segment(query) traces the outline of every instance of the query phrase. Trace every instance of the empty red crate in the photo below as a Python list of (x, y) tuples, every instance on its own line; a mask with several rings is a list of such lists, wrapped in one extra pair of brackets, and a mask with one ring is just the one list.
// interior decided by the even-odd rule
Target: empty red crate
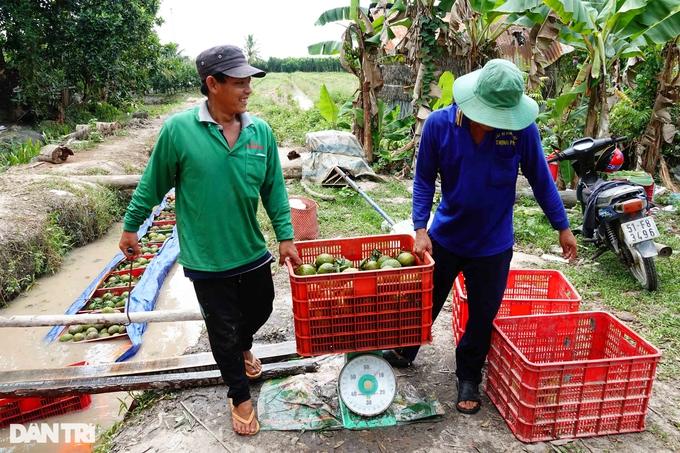
[(489, 353), (486, 392), (517, 438), (525, 442), (644, 431), (646, 414), (660, 352), (617, 319), (605, 312), (579, 312), (570, 313), (499, 318), (495, 320)]
[[(418, 258), (415, 266), (391, 269), (305, 276), (295, 276), (292, 265), (288, 263), (293, 302), (297, 351), (301, 356), (312, 356), (324, 354), (374, 350), (424, 344), (431, 341), (432, 310), (433, 260), (427, 253), (423, 263)], [(411, 236), (398, 234), (339, 239), (296, 242), (296, 246), (303, 263), (312, 263), (320, 253), (328, 253), (338, 258), (345, 257), (356, 267), (376, 249), (385, 254), (396, 256), (403, 250), (413, 251), (414, 240)]]
[[(497, 317), (574, 312), (579, 310), (581, 299), (580, 295), (567, 279), (560, 271), (551, 270), (510, 269), (506, 288)], [(468, 302), (463, 273), (456, 277), (453, 288), (452, 322), (455, 340), (458, 344), (464, 333), (468, 318)]]
[[(56, 415), (63, 414), (88, 407), (91, 403), (91, 397), (88, 393), (79, 395), (72, 395), (57, 397), (34, 397), (4, 398), (0, 399), (0, 428), (16, 423), (23, 423)], [(68, 366), (75, 366), (86, 365), (86, 362), (79, 362)]]

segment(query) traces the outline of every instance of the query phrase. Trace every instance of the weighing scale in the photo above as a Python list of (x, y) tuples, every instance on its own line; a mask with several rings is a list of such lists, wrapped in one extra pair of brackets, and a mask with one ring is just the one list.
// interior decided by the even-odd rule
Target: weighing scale
[(391, 366), (382, 356), (382, 352), (345, 353), (345, 364), (341, 370), (338, 380), (339, 405), (344, 427), (348, 429), (363, 429), (392, 426), (396, 425), (396, 419), (393, 413), (389, 408), (396, 395), (396, 377)]

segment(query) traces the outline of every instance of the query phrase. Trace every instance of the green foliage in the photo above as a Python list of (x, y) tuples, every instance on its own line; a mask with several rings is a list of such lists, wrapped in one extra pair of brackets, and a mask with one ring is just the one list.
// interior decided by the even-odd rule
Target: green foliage
[(438, 87), (440, 88), (441, 92), (441, 96), (438, 98), (436, 100), (432, 106), (432, 110), (436, 110), (445, 107), (449, 105), (453, 102), (453, 85), (455, 78), (453, 74), (449, 71), (444, 71), (440, 76), (438, 83)]
[(612, 135), (621, 136), (626, 136), (633, 140), (637, 140), (643, 133), (651, 117), (652, 109), (648, 107), (637, 108), (630, 98), (624, 98), (614, 105), (610, 113), (610, 131)]
[(155, 93), (175, 93), (179, 91), (195, 88), (200, 85), (200, 81), (196, 72), (194, 61), (180, 54), (177, 44), (171, 43), (163, 45), (160, 49), (158, 60), (155, 68), (151, 73), (149, 83), (150, 90)]
[(322, 84), (320, 89), (319, 100), (316, 105), (322, 117), (329, 123), (330, 123), (332, 128), (335, 128), (338, 120), (338, 114), (339, 110), (335, 103), (331, 97), (327, 89), (325, 84)]
[(254, 61), (259, 60), (259, 50), (255, 39), (253, 34), (247, 34), (243, 50), (246, 57), (249, 63), (253, 63)]
[(338, 57), (294, 57), (280, 58), (270, 57), (267, 61), (255, 59), (251, 64), (267, 72), (284, 72), (288, 73), (297, 72), (340, 72), (344, 71), (341, 65)]
[[(420, 22), (420, 33), (419, 37), (421, 41), (420, 53), (419, 57), (424, 69), (422, 81), (422, 95), (418, 100), (418, 104), (428, 106), (433, 103), (434, 98), (431, 93), (429, 87), (435, 82), (436, 61), (440, 56), (442, 51), (437, 41), (436, 37), (441, 25), (440, 20), (435, 17), (425, 15), (421, 15), (418, 19)], [(414, 106), (414, 110), (417, 111), (418, 106)]]
[(40, 142), (35, 142), (31, 140), (27, 142), (11, 145), (7, 151), (0, 151), (0, 169), (10, 166), (28, 163), (33, 158), (39, 154), (42, 146)]
[[(132, 0), (124, 2), (102, 2), (95, 0), (76, 0), (65, 2), (31, 2), (16, 0), (0, 2), (0, 99), (11, 99), (11, 111), (16, 111), (26, 120), (54, 119), (61, 123), (70, 116), (70, 120), (80, 123), (77, 113), (86, 110), (102, 121), (117, 114), (112, 108), (122, 108), (130, 99), (149, 90), (167, 92), (192, 86), (197, 83), (195, 72), (189, 60), (178, 56), (176, 45), (161, 46), (154, 30), (160, 20), (157, 16), (160, 0)], [(104, 111), (96, 111), (103, 106)]]

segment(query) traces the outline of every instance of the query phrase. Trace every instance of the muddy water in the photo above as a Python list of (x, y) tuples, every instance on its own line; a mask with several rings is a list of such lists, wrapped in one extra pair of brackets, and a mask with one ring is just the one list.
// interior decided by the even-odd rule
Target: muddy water
[[(121, 229), (119, 224), (113, 226), (105, 236), (96, 242), (72, 251), (65, 259), (61, 270), (55, 275), (39, 279), (28, 292), (11, 302), (8, 307), (0, 310), (2, 316), (37, 314), (62, 314), (117, 252), (117, 245)], [(44, 343), (43, 339), (50, 327), (0, 329), (0, 370), (9, 370), (59, 367), (85, 360), (92, 364), (111, 362), (130, 345), (129, 340), (113, 340), (84, 343)], [(184, 350), (198, 341), (203, 325), (202, 321), (169, 323), (150, 323), (144, 335), (141, 349), (130, 361), (146, 360), (181, 355)], [(131, 397), (125, 392), (92, 395), (92, 404), (85, 410), (38, 421), (46, 423), (93, 423), (105, 431), (123, 416), (118, 414), (122, 403), (129, 404)], [(177, 263), (168, 274), (156, 304), (156, 309), (172, 309), (197, 310), (198, 304), (190, 281), (184, 277), (182, 269)], [(13, 445), (9, 444), (10, 428), (0, 429), (0, 451), (25, 452), (75, 451), (77, 446), (48, 444)], [(89, 451), (88, 445), (83, 448), (77, 451)]]

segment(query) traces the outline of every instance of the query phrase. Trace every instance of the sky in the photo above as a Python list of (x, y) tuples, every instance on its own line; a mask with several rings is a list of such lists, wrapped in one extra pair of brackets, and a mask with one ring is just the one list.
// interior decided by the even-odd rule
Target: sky
[[(165, 22), (157, 30), (162, 43), (177, 42), (184, 55), (194, 58), (203, 50), (219, 44), (232, 44), (243, 48), (247, 34), (253, 34), (261, 57), (265, 59), (272, 57), (295, 57), (308, 56), (307, 46), (321, 41), (332, 40), (339, 41), (344, 30), (343, 26), (333, 23), (322, 26), (314, 26), (315, 22), (324, 11), (343, 6), (349, 6), (349, 0), (169, 0), (162, 0), (159, 14)], [(367, 7), (370, 0), (361, 0), (361, 6)]]

